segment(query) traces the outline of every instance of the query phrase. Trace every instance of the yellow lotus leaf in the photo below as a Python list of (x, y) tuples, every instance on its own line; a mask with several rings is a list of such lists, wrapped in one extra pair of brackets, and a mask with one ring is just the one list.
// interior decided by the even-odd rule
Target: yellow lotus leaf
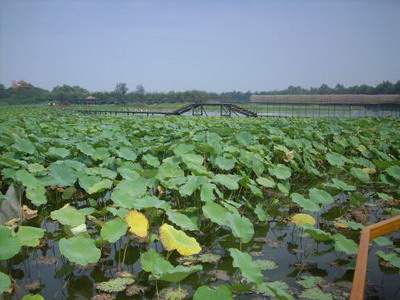
[(294, 224), (299, 225), (304, 225), (309, 224), (307, 225), (312, 225), (312, 226), (316, 224), (316, 222), (313, 216), (306, 214), (299, 213), (292, 216), (291, 220)]
[(376, 169), (374, 168), (369, 168), (367, 167), (362, 169), (364, 173), (365, 172), (367, 174), (372, 175), (376, 173)]
[(348, 228), (348, 225), (344, 223), (340, 222), (334, 222), (334, 226), (337, 228), (341, 229), (345, 229)]
[(134, 234), (142, 238), (146, 238), (148, 234), (149, 226), (149, 222), (145, 215), (135, 210), (132, 210), (126, 215), (125, 220), (129, 227), (129, 231)]
[(178, 251), (178, 253), (184, 256), (188, 256), (192, 255), (197, 254), (202, 250), (195, 238), (187, 236), (185, 232), (176, 229), (172, 226), (165, 223), (160, 228), (160, 239), (165, 249), (169, 251), (176, 250)]

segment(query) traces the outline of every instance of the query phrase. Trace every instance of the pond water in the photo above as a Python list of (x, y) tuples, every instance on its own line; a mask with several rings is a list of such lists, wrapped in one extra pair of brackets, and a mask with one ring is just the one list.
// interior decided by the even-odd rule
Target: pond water
[[(158, 241), (148, 245), (126, 237), (111, 246), (103, 246), (102, 257), (98, 264), (79, 267), (68, 262), (60, 253), (56, 241), (66, 235), (59, 224), (41, 215), (34, 221), (29, 221), (27, 225), (41, 227), (47, 230), (45, 241), (40, 248), (31, 250), (26, 248), (0, 268), (9, 270), (16, 283), (16, 292), (11, 296), (5, 296), (5, 299), (19, 299), (30, 291), (39, 293), (47, 299), (89, 299), (98, 294), (94, 283), (105, 281), (114, 277), (119, 272), (125, 271), (134, 275), (135, 283), (145, 288), (144, 294), (134, 295), (135, 299), (156, 298), (157, 292), (172, 286), (186, 288), (191, 295), (201, 284), (231, 284), (234, 290), (246, 291), (239, 295), (236, 299), (263, 299), (263, 297), (246, 290), (246, 285), (240, 279), (240, 272), (232, 267), (232, 260), (227, 249), (231, 247), (242, 248), (242, 251), (250, 253), (254, 259), (266, 259), (274, 261), (278, 266), (275, 270), (264, 271), (265, 280), (272, 281), (278, 280), (286, 282), (294, 294), (299, 294), (302, 289), (296, 282), (304, 275), (320, 276), (324, 278), (323, 288), (337, 299), (348, 299), (353, 275), (354, 262), (345, 255), (331, 250), (334, 245), (319, 243), (310, 238), (302, 236), (301, 230), (285, 222), (285, 215), (280, 212), (279, 207), (275, 206), (270, 209), (270, 215), (277, 217), (262, 225), (255, 225), (255, 236), (251, 244), (241, 245), (231, 237), (229, 230), (220, 227), (217, 232), (211, 231), (196, 237), (211, 252), (223, 256), (216, 264), (203, 263), (203, 272), (193, 274), (178, 285), (158, 281), (156, 286), (155, 281), (149, 280), (148, 273), (141, 271), (140, 254), (148, 247), (153, 247), (162, 252), (162, 246)], [(372, 243), (368, 268), (368, 285), (366, 291), (366, 299), (400, 299), (400, 274), (393, 269), (381, 266), (375, 252), (381, 248)], [(338, 198), (338, 202), (321, 216), (323, 220), (333, 220), (347, 210), (347, 207), (342, 207)], [(369, 215), (370, 221), (375, 219), (382, 213), (379, 208)], [(400, 246), (400, 234), (396, 233), (391, 236), (396, 246)], [(123, 292), (119, 292), (116, 299), (133, 299)], [(172, 261), (176, 263), (177, 256), (171, 255)]]

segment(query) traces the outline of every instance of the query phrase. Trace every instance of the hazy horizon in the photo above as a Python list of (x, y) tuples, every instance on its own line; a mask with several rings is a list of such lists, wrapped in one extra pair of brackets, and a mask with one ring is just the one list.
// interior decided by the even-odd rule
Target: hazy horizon
[(375, 85), (385, 80), (394, 81), (400, 80), (400, 37), (398, 33), (400, 26), (400, 1), (345, 0), (331, 1), (244, 1), (238, 2), (224, 1), (120, 1), (116, 2), (96, 1), (20, 1), (0, 0), (0, 82), (8, 86), (12, 80), (26, 80), (37, 86), (49, 89), (61, 84), (78, 85), (91, 90), (112, 90), (117, 82), (125, 82), (132, 91), (137, 84), (143, 84), (147, 91), (189, 90), (226, 91), (233, 90), (252, 91), (285, 89), (290, 85), (299, 85), (306, 88), (319, 86), (324, 83), (333, 86), (340, 83), (346, 86), (362, 84)]

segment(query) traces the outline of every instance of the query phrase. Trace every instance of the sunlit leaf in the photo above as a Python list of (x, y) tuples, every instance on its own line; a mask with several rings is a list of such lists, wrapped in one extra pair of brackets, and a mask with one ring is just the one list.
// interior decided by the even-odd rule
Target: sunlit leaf
[(298, 213), (300, 214), (296, 214), (291, 217), (291, 221), (295, 224), (299, 226), (306, 225), (310, 225), (312, 226), (316, 224), (316, 222), (313, 216), (306, 214)]
[(183, 231), (175, 229), (174, 227), (165, 223), (160, 228), (160, 239), (165, 249), (169, 251), (176, 250), (183, 256), (187, 256), (197, 254), (202, 250), (195, 238), (187, 236)]
[(129, 227), (129, 231), (134, 234), (142, 238), (146, 238), (148, 236), (149, 226), (149, 222), (146, 216), (140, 212), (134, 210), (130, 212), (125, 216), (125, 220)]

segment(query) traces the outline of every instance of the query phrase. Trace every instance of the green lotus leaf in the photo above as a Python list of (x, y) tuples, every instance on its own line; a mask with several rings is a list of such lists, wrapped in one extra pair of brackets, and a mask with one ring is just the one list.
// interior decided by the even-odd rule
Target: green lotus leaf
[(0, 260), (6, 260), (13, 257), (14, 256), (20, 251), (21, 247), (21, 245), (17, 237), (12, 234), (11, 230), (7, 227), (0, 225)]
[(352, 240), (347, 238), (341, 234), (336, 234), (333, 236), (335, 248), (336, 252), (337, 251), (343, 252), (349, 255), (353, 255), (358, 253), (358, 245)]
[(328, 205), (334, 202), (334, 200), (332, 196), (327, 192), (326, 191), (315, 188), (311, 188), (309, 191), (309, 196), (311, 201), (322, 205)]
[(240, 144), (245, 145), (245, 146), (250, 145), (255, 141), (255, 137), (250, 133), (246, 131), (241, 131), (236, 135), (236, 139)]
[(146, 191), (146, 185), (144, 177), (139, 177), (134, 180), (124, 180), (119, 183), (114, 189), (111, 196), (112, 201), (116, 204), (122, 207), (127, 208), (134, 208), (134, 203), (135, 199), (139, 198), (145, 195)]
[(336, 178), (332, 178), (332, 183), (326, 184), (326, 186), (332, 187), (337, 189), (343, 191), (349, 192), (357, 190), (356, 189), (356, 187), (351, 185), (349, 185), (343, 181)]
[(49, 167), (49, 174), (51, 181), (52, 185), (63, 186), (73, 186), (76, 181), (78, 176), (76, 170), (71, 167), (71, 165), (65, 162), (54, 162), (56, 163), (52, 163)]
[(352, 167), (350, 170), (351, 175), (358, 179), (359, 180), (364, 183), (369, 183), (370, 181), (370, 177), (368, 173), (364, 172), (364, 170), (360, 168)]
[(190, 144), (177, 144), (173, 149), (174, 154), (178, 156), (181, 156), (187, 153), (193, 152), (194, 148), (195, 149), (194, 145)]
[(61, 254), (65, 256), (68, 260), (74, 263), (85, 266), (85, 265), (93, 263), (97, 263), (101, 256), (101, 252), (95, 245), (95, 241), (89, 238), (81, 236), (76, 236), (69, 239), (63, 238), (59, 241), (59, 247)]
[(161, 274), (160, 279), (169, 282), (175, 283), (179, 282), (183, 280), (190, 275), (196, 272), (202, 271), (202, 266), (200, 265), (191, 266), (189, 267), (179, 265), (170, 270), (169, 270), (165, 273)]
[(308, 211), (312, 212), (316, 212), (320, 210), (321, 208), (317, 203), (311, 200), (306, 198), (300, 194), (296, 193), (292, 193), (291, 196), (290, 195), (292, 201), (297, 204), (305, 210)]
[(201, 183), (197, 176), (189, 176), (185, 184), (184, 184), (179, 188), (179, 192), (181, 196), (189, 196), (193, 194), (195, 190), (197, 190), (201, 185)]
[(214, 192), (218, 192), (219, 191), (215, 185), (211, 183), (207, 183), (202, 185), (200, 191), (200, 197), (201, 201), (206, 202), (210, 202), (214, 201), (216, 197), (215, 196)]
[(11, 287), (11, 281), (9, 276), (1, 272), (0, 273), (0, 296)]
[(257, 216), (257, 217), (259, 220), (259, 221), (263, 222), (267, 221), (269, 217), (268, 216), (263, 207), (262, 204), (258, 203), (255, 208), (254, 211)]
[(290, 168), (282, 164), (278, 164), (270, 168), (269, 169), (269, 173), (273, 176), (279, 179), (284, 180), (285, 180), (291, 177), (291, 173), (292, 173)]
[(63, 225), (66, 225), (74, 227), (82, 224), (85, 223), (85, 216), (84, 212), (78, 210), (72, 206), (67, 205), (58, 210), (52, 211), (50, 215), (53, 220), (56, 220)]
[(197, 166), (201, 166), (203, 163), (203, 156), (193, 153), (186, 153), (182, 155), (181, 154), (181, 158), (188, 168), (196, 168)]
[(253, 283), (260, 284), (263, 280), (263, 276), (259, 267), (252, 259), (250, 255), (247, 253), (242, 252), (237, 249), (233, 248), (229, 249), (230, 254), (233, 259), (233, 266), (240, 269), (242, 276), (248, 280), (248, 281)]
[(181, 281), (194, 272), (201, 271), (202, 269), (201, 265), (198, 265), (190, 267), (179, 266), (175, 267), (170, 263), (166, 260), (158, 253), (153, 249), (148, 250), (148, 251), (141, 254), (140, 260), (143, 270), (152, 274), (155, 278), (170, 282), (179, 282)]
[(309, 289), (321, 284), (324, 281), (322, 277), (317, 276), (303, 275), (301, 278), (302, 279), (296, 282), (305, 288), (308, 289)]
[(78, 143), (77, 145), (76, 143), (76, 148), (84, 154), (91, 157), (94, 155), (95, 151), (95, 150), (92, 146), (87, 143)]
[(235, 175), (230, 175), (218, 174), (214, 176), (213, 181), (216, 183), (218, 183), (224, 186), (230, 190), (236, 190), (239, 188), (238, 181), (241, 178)]
[(97, 176), (93, 176), (82, 174), (80, 174), (78, 179), (79, 181), (79, 185), (89, 194), (94, 194), (111, 188), (113, 182), (111, 180), (107, 179), (102, 179), (101, 177)]
[(122, 158), (129, 161), (135, 161), (137, 157), (137, 154), (129, 148), (125, 147), (122, 147), (118, 150), (116, 150), (117, 155)]
[(385, 201), (389, 201), (393, 200), (393, 196), (389, 195), (385, 193), (380, 193), (378, 192), (377, 194), (379, 198)]
[(215, 160), (215, 165), (220, 169), (226, 171), (232, 170), (234, 168), (236, 161), (237, 160), (229, 158), (222, 156), (218, 156)]
[(376, 238), (372, 241), (374, 242), (379, 246), (383, 247), (392, 246), (393, 244), (393, 242), (388, 237), (384, 236), (381, 236)]
[(173, 210), (168, 209), (166, 212), (167, 215), (169, 220), (178, 226), (185, 230), (195, 231), (199, 230), (197, 225), (187, 216), (186, 215)]
[(215, 287), (201, 286), (198, 288), (193, 296), (193, 300), (229, 300), (233, 299), (231, 290), (230, 289), (227, 285), (220, 285)]
[(16, 150), (21, 152), (24, 153), (32, 155), (35, 151), (36, 149), (34, 145), (30, 140), (22, 138), (17, 138), (13, 146)]
[(254, 234), (254, 229), (253, 225), (249, 219), (243, 216), (241, 216), (237, 213), (232, 213), (227, 216), (226, 221), (227, 219), (227, 223), (226, 225), (230, 227), (234, 236), (240, 239), (242, 243), (247, 243), (253, 238)]
[(305, 233), (307, 234), (312, 238), (317, 241), (327, 242), (332, 240), (332, 235), (329, 233), (315, 227), (311, 225), (306, 224), (301, 226), (303, 227)]
[(142, 158), (148, 165), (153, 167), (156, 168), (159, 166), (160, 166), (160, 162), (159, 162), (158, 158), (150, 154), (144, 154)]
[(338, 153), (332, 152), (331, 153), (327, 153), (326, 156), (327, 161), (333, 166), (335, 166), (339, 168), (343, 167), (348, 160), (346, 157)]
[(400, 255), (394, 252), (386, 253), (384, 253), (384, 252), (380, 250), (376, 252), (377, 257), (378, 256), (392, 265), (392, 266), (397, 268), (400, 269)]
[(158, 171), (157, 178), (164, 180), (170, 178), (183, 177), (184, 173), (182, 169), (180, 168), (178, 163), (171, 160), (166, 160), (168, 161), (164, 161), (158, 168)]
[(16, 234), (16, 236), (22, 246), (35, 247), (39, 245), (40, 241), (41, 237), (42, 239), (44, 235), (44, 229), (35, 227), (27, 226), (19, 226), (18, 231)]
[(125, 235), (128, 229), (128, 227), (127, 223), (123, 220), (118, 217), (106, 222), (102, 227), (100, 231), (100, 236), (105, 240), (111, 243), (115, 243), (118, 240), (124, 235)]
[(70, 155), (70, 151), (68, 149), (64, 148), (62, 148), (50, 147), (48, 151), (48, 155), (57, 157), (62, 158), (64, 158)]
[(400, 179), (400, 166), (396, 165), (395, 166), (391, 166), (385, 170), (386, 173), (395, 179), (399, 181)]
[(43, 204), (47, 203), (46, 190), (44, 186), (36, 177), (25, 170), (18, 170), (15, 174), (16, 179), (22, 183), (26, 188), (26, 195), (29, 200), (31, 200), (34, 205), (39, 206)]
[(203, 213), (205, 217), (209, 219), (213, 222), (221, 226), (226, 226), (227, 222), (228, 222), (227, 219), (229, 215), (229, 211), (227, 209), (220, 205), (214, 202), (207, 202), (202, 208)]
[(272, 188), (276, 185), (273, 179), (264, 177), (258, 177), (255, 181), (264, 187), (268, 188)]
[(114, 171), (107, 168), (101, 167), (95, 167), (91, 168), (86, 168), (86, 171), (88, 175), (97, 175), (102, 177), (103, 178), (109, 179), (112, 180), (116, 178), (118, 174)]
[(276, 281), (272, 282), (264, 282), (260, 284), (257, 285), (257, 291), (261, 293), (274, 299), (285, 300), (293, 300), (293, 298), (289, 293), (289, 287), (285, 282), (279, 281)]

